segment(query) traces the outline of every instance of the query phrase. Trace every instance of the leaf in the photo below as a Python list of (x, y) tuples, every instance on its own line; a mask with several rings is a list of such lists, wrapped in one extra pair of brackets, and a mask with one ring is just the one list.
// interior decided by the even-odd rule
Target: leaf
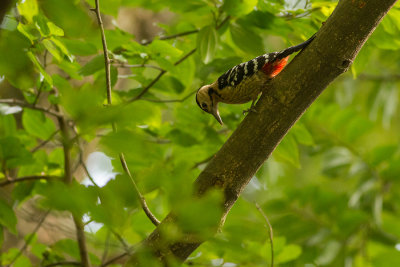
[(239, 17), (247, 14), (254, 10), (256, 6), (258, 1), (256, 0), (227, 0), (229, 1), (224, 1), (223, 7), (221, 8), (229, 14), (236, 17)]
[(79, 70), (79, 74), (84, 76), (88, 76), (104, 68), (104, 57), (103, 55), (99, 55), (95, 57), (87, 63)]
[(20, 255), (13, 265), (13, 267), (30, 267), (32, 266), (30, 260), (24, 255)]
[(66, 47), (71, 54), (76, 55), (87, 56), (97, 54), (97, 50), (96, 46), (89, 42), (73, 39), (62, 38), (61, 41)]
[(281, 252), (277, 255), (276, 256), (276, 262), (279, 263), (283, 263), (295, 260), (296, 259), (300, 256), (302, 252), (302, 248), (300, 246), (293, 244), (288, 244), (290, 245), (286, 245)]
[(307, 145), (309, 146), (314, 144), (314, 141), (312, 136), (304, 124), (300, 123), (297, 123), (292, 127), (291, 132), (295, 138), (300, 144)]
[(11, 232), (16, 235), (17, 233), (16, 225), (17, 223), (17, 218), (13, 210), (4, 200), (0, 199), (0, 224), (5, 227)]
[(41, 65), (37, 58), (36, 57), (33, 53), (29, 51), (27, 54), (28, 57), (36, 67), (43, 76), (45, 81), (52, 87), (53, 86), (53, 82), (51, 77), (44, 69)]
[(23, 0), (25, 1), (20, 1), (17, 5), (18, 10), (20, 15), (24, 17), (28, 22), (32, 22), (33, 21), (33, 17), (37, 15), (39, 11), (38, 5), (36, 0)]
[(299, 152), (297, 143), (296, 142), (292, 134), (287, 134), (278, 146), (276, 150), (274, 152), (274, 157), (275, 155), (277, 159), (280, 159), (289, 163), (298, 168), (300, 168)]
[(23, 146), (18, 138), (11, 136), (7, 136), (9, 137), (0, 138), (0, 159), (7, 161), (6, 162), (6, 166), (11, 169), (16, 167), (32, 163), (32, 156), (30, 152)]
[(249, 28), (247, 26), (247, 28), (237, 23), (232, 23), (230, 26), (230, 32), (233, 40), (236, 45), (243, 51), (247, 53), (255, 54), (259, 55), (264, 53), (264, 47), (261, 38)]
[(198, 140), (190, 134), (179, 129), (174, 129), (167, 134), (167, 138), (170, 138), (173, 142), (182, 146), (186, 147), (198, 144)]
[(202, 61), (206, 64), (213, 60), (218, 44), (218, 34), (214, 27), (212, 26), (206, 26), (199, 31), (197, 38), (197, 44)]
[(148, 47), (153, 54), (159, 54), (167, 58), (168, 59), (176, 59), (180, 56), (182, 55), (182, 50), (179, 49), (168, 43), (164, 41), (158, 40), (154, 40)]
[(51, 40), (47, 39), (46, 39), (42, 41), (43, 44), (46, 48), (53, 56), (55, 60), (59, 62), (60, 61), (62, 60), (62, 57), (60, 52)]
[(51, 35), (56, 36), (64, 36), (64, 32), (63, 29), (54, 24), (53, 22), (49, 21), (48, 20), (47, 25)]
[(23, 125), (26, 131), (30, 134), (43, 140), (47, 139), (55, 132), (56, 128), (54, 122), (43, 114), (42, 112), (34, 110), (29, 109), (25, 109), (23, 113), (22, 120)]
[[(69, 211), (77, 216), (81, 216), (86, 213), (93, 209), (96, 204), (98, 196), (96, 191), (93, 186), (85, 187), (84, 185), (73, 182), (72, 184), (68, 185), (60, 181), (53, 181), (53, 182), (44, 184), (42, 183), (37, 185), (37, 191), (45, 197), (44, 204), (48, 207), (63, 211)], [(73, 198), (59, 197), (61, 196), (74, 196)]]
[(37, 15), (36, 17), (35, 15), (33, 19), (36, 27), (36, 28), (40, 33), (42, 37), (48, 37), (50, 34), (50, 30), (47, 24), (47, 18), (41, 15)]

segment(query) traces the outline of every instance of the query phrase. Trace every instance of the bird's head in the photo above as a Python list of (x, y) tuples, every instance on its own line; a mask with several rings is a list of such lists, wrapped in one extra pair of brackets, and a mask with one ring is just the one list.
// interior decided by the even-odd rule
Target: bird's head
[(212, 83), (211, 85), (206, 85), (202, 87), (197, 91), (196, 96), (196, 101), (200, 108), (206, 112), (212, 114), (218, 122), (222, 125), (223, 123), (218, 110), (218, 96), (215, 87)]

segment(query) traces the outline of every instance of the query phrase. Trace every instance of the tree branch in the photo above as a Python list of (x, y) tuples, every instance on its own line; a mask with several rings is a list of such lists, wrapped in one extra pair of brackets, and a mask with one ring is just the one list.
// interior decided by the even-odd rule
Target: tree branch
[[(127, 102), (128, 103), (130, 103), (138, 100), (141, 99), (142, 96), (147, 93), (152, 86), (168, 71), (162, 70), (151, 83), (146, 86), (136, 97), (134, 97)], [(185, 60), (190, 56), (196, 51), (196, 48), (194, 48), (180, 59), (176, 62), (173, 64), (176, 66), (183, 62)]]
[[(150, 88), (168, 71), (162, 70), (154, 79), (151, 83), (144, 88), (136, 97), (134, 97), (127, 102), (128, 103), (134, 102), (135, 101), (141, 99), (143, 95), (147, 93)], [(174, 63), (174, 66), (177, 66), (189, 57), (196, 52), (197, 48), (194, 48), (185, 55), (180, 59)], [(221, 28), (230, 18), (230, 16), (227, 16), (221, 23), (216, 26), (216, 28), (217, 30)], [(194, 31), (197, 32), (199, 31)]]
[(24, 107), (32, 109), (41, 111), (53, 116), (60, 118), (64, 117), (63, 116), (62, 114), (56, 111), (52, 111), (52, 110), (41, 107), (31, 104), (25, 102), (21, 100), (15, 99), (0, 99), (0, 103), (8, 104), (13, 106), (17, 106)]
[[(64, 157), (64, 183), (68, 185), (72, 183), (73, 179), (72, 168), (72, 162), (71, 155), (72, 141), (70, 135), (69, 129), (67, 123), (63, 117), (58, 117), (58, 122), (60, 131), (62, 135), (62, 142)], [(85, 235), (84, 228), (81, 217), (73, 213), (72, 215), (76, 230), (76, 235), (79, 248), (81, 263), (82, 267), (90, 267), (91, 265), (90, 263), (86, 245), (86, 239)], [(56, 106), (57, 111), (60, 109)]]
[(52, 133), (48, 138), (35, 147), (29, 152), (34, 153), (38, 150), (44, 146), (53, 139), (56, 134), (61, 130), (58, 129)]
[[(107, 103), (110, 107), (112, 104), (112, 98), (111, 93), (112, 91), (110, 79), (110, 59), (108, 53), (106, 40), (104, 32), (104, 27), (101, 18), (99, 0), (95, 0), (95, 9), (93, 9), (98, 19), (98, 22), (101, 33), (103, 49), (105, 65), (106, 73), (106, 81), (107, 99)], [(139, 190), (139, 189), (129, 170), (123, 153), (120, 153), (119, 155), (122, 167), (129, 177), (139, 198), (142, 208), (148, 217), (156, 227), (160, 222), (152, 213), (148, 207), (146, 201), (144, 197)], [(112, 127), (113, 131), (116, 132), (116, 126), (113, 122)]]
[(45, 220), (50, 212), (50, 208), (42, 217), (36, 226), (34, 230), (29, 236), (26, 240), (23, 247), (22, 247), (14, 258), (13, 258), (8, 266), (13, 266), (14, 262), (22, 255), (27, 248), (36, 233), (42, 225)]
[[(277, 77), (270, 81), (258, 84), (264, 91), (256, 106), (257, 113), (249, 113), (231, 136), (199, 176), (194, 184), (196, 195), (200, 197), (211, 189), (217, 190), (223, 193), (223, 213), (220, 219), (221, 225), (231, 208), (247, 184), (256, 172), (265, 161), (291, 127), (331, 82), (341, 74), (347, 71), (363, 45), (382, 19), (397, 0), (341, 0), (332, 14), (321, 28), (313, 42), (296, 57), (290, 63)], [(184, 261), (204, 240), (195, 237), (193, 233), (180, 229), (182, 233), (179, 240), (164, 238), (162, 229), (170, 229), (171, 225), (179, 227), (177, 215), (170, 213), (156, 229), (142, 243), (140, 249), (129, 258), (128, 266), (141, 266), (138, 254), (142, 251), (152, 251), (157, 259), (165, 264), (172, 257), (179, 261)]]
[(114, 65), (119, 68), (151, 68), (156, 69), (162, 71), (163, 71), (163, 69), (157, 66), (148, 64), (131, 64), (119, 63), (120, 62), (114, 64)]
[(150, 102), (159, 103), (168, 103), (179, 102), (183, 102), (190, 98), (193, 95), (197, 92), (197, 89), (192, 91), (191, 92), (182, 98), (180, 99), (155, 99), (141, 98), (142, 100)]
[(36, 175), (34, 176), (29, 176), (21, 177), (13, 179), (6, 180), (2, 182), (0, 182), (0, 187), (2, 187), (10, 184), (22, 182), (27, 181), (32, 181), (44, 179), (45, 180), (60, 179), (63, 177), (57, 176), (46, 176)]
[(107, 98), (108, 103), (110, 106), (112, 102), (111, 91), (111, 87), (110, 64), (110, 60), (108, 52), (107, 44), (105, 36), (104, 28), (102, 20), (100, 11), (99, 0), (95, 0), (95, 8), (93, 11), (95, 12), (98, 22), (101, 34), (101, 35), (103, 50), (105, 65), (106, 80)]
[[(192, 30), (175, 34), (174, 34), (167, 36), (161, 36), (157, 39), (162, 40), (168, 40), (173, 39), (184, 36), (196, 33), (200, 32), (199, 31), (199, 29), (194, 29), (196, 30)], [(147, 45), (153, 42), (155, 40), (153, 39), (151, 40), (142, 40), (141, 43), (143, 45)]]
[(267, 216), (257, 202), (256, 204), (255, 202), (256, 207), (260, 213), (263, 217), (267, 224), (269, 236), (270, 241), (271, 257), (271, 267), (275, 266), (274, 265), (274, 254), (273, 237), (273, 229)]

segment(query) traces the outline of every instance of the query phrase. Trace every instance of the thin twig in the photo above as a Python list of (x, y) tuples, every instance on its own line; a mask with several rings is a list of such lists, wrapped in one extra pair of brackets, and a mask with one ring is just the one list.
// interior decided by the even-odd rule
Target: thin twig
[(73, 220), (75, 225), (77, 238), (79, 249), (82, 267), (90, 267), (90, 263), (86, 244), (86, 239), (84, 230), (84, 226), (81, 217), (74, 215), (73, 216)]
[(274, 265), (274, 255), (273, 238), (273, 229), (267, 216), (257, 202), (256, 201), (255, 205), (258, 210), (264, 218), (267, 224), (269, 231), (269, 235), (271, 251), (271, 267), (275, 266)]
[(41, 111), (53, 116), (61, 118), (64, 116), (62, 114), (56, 111), (53, 111), (49, 109), (42, 107), (36, 106), (32, 104), (30, 104), (18, 99), (0, 99), (0, 103), (3, 103), (15, 106), (25, 107), (28, 108)]
[(6, 180), (2, 182), (0, 182), (0, 187), (2, 187), (10, 184), (17, 183), (25, 181), (31, 181), (45, 179), (43, 180), (61, 179), (63, 178), (59, 176), (47, 176), (35, 175), (33, 176), (29, 176), (21, 177), (13, 179)]
[(99, 0), (95, 0), (95, 8), (93, 11), (95, 12), (98, 22), (101, 34), (102, 43), (103, 47), (103, 51), (105, 64), (106, 80), (107, 96), (108, 104), (111, 105), (111, 86), (110, 65), (110, 60), (109, 58), (107, 45), (105, 35), (104, 28), (102, 20), (100, 11)]
[[(154, 79), (151, 83), (146, 86), (136, 97), (134, 97), (127, 102), (130, 103), (139, 100), (143, 95), (147, 93), (152, 86), (168, 71), (162, 70)], [(178, 65), (185, 60), (190, 56), (196, 51), (196, 48), (194, 48), (184, 56), (176, 62), (173, 64), (176, 66)]]
[(48, 138), (32, 149), (30, 152), (33, 153), (35, 152), (44, 146), (53, 139), (53, 137), (61, 130), (57, 129), (56, 131), (51, 134)]
[(102, 255), (101, 261), (102, 265), (105, 261), (107, 257), (109, 248), (110, 240), (110, 231), (108, 231), (106, 237), (105, 243), (105, 247)]
[[(151, 83), (144, 88), (136, 97), (134, 97), (127, 102), (130, 103), (140, 99), (145, 93), (147, 93), (150, 88), (168, 71), (162, 70), (154, 79)], [(196, 52), (197, 49), (195, 48), (190, 51), (184, 56), (176, 62), (173, 64), (176, 66), (183, 62), (185, 60), (189, 57)], [(227, 16), (221, 23), (216, 26), (216, 28), (217, 30), (221, 28), (230, 18), (230, 16)]]
[[(110, 61), (111, 63), (108, 53), (106, 40), (104, 32), (104, 27), (102, 22), (100, 13), (99, 0), (95, 0), (95, 9), (93, 9), (97, 16), (100, 30), (102, 38), (102, 41), (104, 57), (106, 73), (107, 104), (110, 106), (112, 105), (112, 101), (111, 92), (112, 92), (111, 83), (109, 79)], [(120, 153), (119, 157), (123, 168), (129, 177), (134, 187), (134, 188), (138, 195), (142, 208), (153, 224), (157, 226), (160, 222), (151, 212), (148, 207), (144, 197), (141, 193), (127, 166), (123, 153)], [(113, 122), (112, 127), (113, 131), (116, 132), (116, 126)]]
[(121, 254), (117, 256), (116, 256), (113, 258), (109, 260), (101, 265), (99, 266), (101, 267), (105, 267), (125, 257), (129, 255), (129, 253), (125, 252)]
[(162, 71), (164, 70), (160, 67), (155, 65), (145, 64), (129, 64), (119, 63), (115, 63), (114, 65), (119, 68), (151, 68), (156, 69)]
[(122, 237), (122, 236), (112, 229), (111, 230), (111, 231), (113, 234), (118, 240), (122, 245), (123, 246), (125, 251), (128, 253), (132, 250), (131, 249), (130, 247), (125, 241)]
[(141, 100), (148, 101), (148, 102), (161, 103), (168, 103), (179, 102), (183, 102), (190, 98), (193, 95), (197, 92), (197, 89), (192, 91), (191, 92), (182, 98), (180, 99), (164, 99), (166, 100), (159, 99), (155, 99), (141, 98)]
[(194, 169), (200, 166), (201, 165), (206, 163), (210, 161), (215, 155), (216, 154), (212, 154), (212, 155), (201, 161), (194, 164), (195, 165), (191, 168)]
[(123, 153), (119, 153), (121, 154), (119, 155), (122, 166), (124, 170), (127, 174), (131, 181), (137, 193), (142, 207), (144, 211), (147, 216), (155, 226), (157, 226), (161, 223), (160, 222), (151, 212), (148, 206), (144, 197), (141, 193), (137, 185), (130, 172), (125, 159)]
[[(58, 118), (58, 122), (61, 133), (63, 138), (62, 142), (64, 157), (64, 184), (71, 184), (73, 180), (72, 167), (71, 152), (72, 144), (69, 131), (68, 126), (64, 118), (60, 117), (62, 118)], [(76, 236), (78, 244), (80, 254), (81, 264), (84, 267), (89, 267), (91, 266), (88, 254), (86, 243), (86, 239), (85, 235), (83, 222), (81, 217), (75, 214), (72, 214), (73, 219), (75, 226), (76, 232)], [(56, 104), (56, 109), (59, 110), (59, 108)]]
[[(171, 35), (167, 36), (162, 36), (157, 39), (161, 40), (166, 40), (173, 39), (184, 36), (192, 34), (199, 32), (199, 29), (195, 29), (195, 30), (188, 31)], [(143, 45), (147, 45), (153, 42), (156, 39), (151, 39), (153, 40), (142, 40), (141, 43)]]
[(58, 262), (49, 264), (44, 266), (45, 267), (53, 267), (57, 266), (70, 265), (81, 266), (83, 265), (79, 262), (67, 261), (63, 261), (65, 262)]
[(50, 208), (42, 217), (38, 223), (33, 231), (26, 240), (23, 246), (19, 251), (15, 257), (13, 258), (8, 266), (12, 266), (13, 264), (24, 252), (25, 251), (32, 240), (34, 236), (37, 232), (47, 217), (50, 212)]

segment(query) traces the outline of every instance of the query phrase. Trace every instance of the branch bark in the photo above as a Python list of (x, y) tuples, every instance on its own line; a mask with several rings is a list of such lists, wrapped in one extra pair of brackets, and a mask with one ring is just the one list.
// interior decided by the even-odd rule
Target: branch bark
[[(265, 90), (256, 106), (257, 113), (251, 113), (247, 116), (228, 140), (199, 176), (194, 185), (196, 194), (200, 196), (211, 189), (219, 190), (224, 193), (223, 213), (220, 219), (222, 225), (226, 216), (244, 188), (259, 168), (265, 161), (291, 127), (332, 81), (348, 69), (363, 45), (382, 19), (397, 0), (341, 0), (332, 14), (321, 28), (313, 42), (292, 61), (279, 76), (267, 83), (259, 85)], [(162, 236), (162, 230), (165, 225), (175, 223), (177, 219), (171, 213), (142, 243), (138, 251), (132, 255), (128, 262), (128, 266), (141, 266), (138, 255), (142, 250), (151, 251), (160, 261), (165, 263), (172, 257), (182, 262), (205, 240), (195, 239), (191, 233), (185, 232), (180, 240), (169, 240)]]

